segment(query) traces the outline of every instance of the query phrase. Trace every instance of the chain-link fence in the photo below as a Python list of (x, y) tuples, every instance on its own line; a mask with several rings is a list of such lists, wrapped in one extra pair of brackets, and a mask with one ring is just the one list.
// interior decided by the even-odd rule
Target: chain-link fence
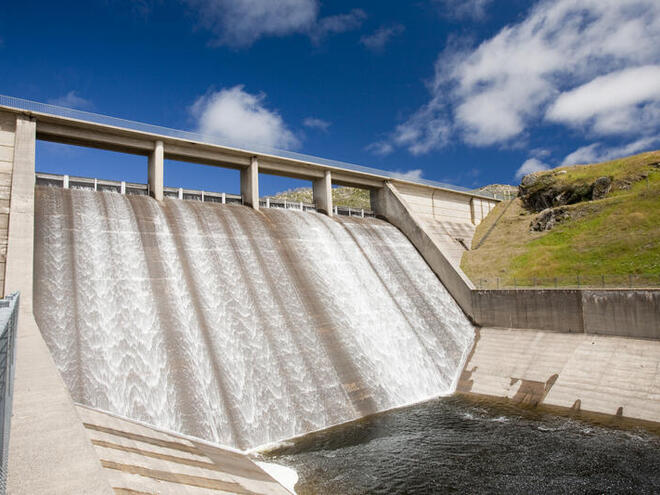
[(566, 275), (555, 277), (502, 277), (480, 278), (472, 281), (478, 289), (531, 289), (535, 288), (544, 289), (561, 288), (565, 289), (588, 288), (594, 289), (621, 288), (660, 288), (660, 274), (590, 274), (586, 275), (577, 273), (573, 275)]
[(0, 300), (0, 430), (0, 438), (2, 442), (0, 465), (0, 494), (4, 495), (6, 491), (8, 471), (8, 456), (9, 436), (12, 406), (14, 374), (15, 350), (15, 340), (18, 317), (19, 297), (18, 292)]

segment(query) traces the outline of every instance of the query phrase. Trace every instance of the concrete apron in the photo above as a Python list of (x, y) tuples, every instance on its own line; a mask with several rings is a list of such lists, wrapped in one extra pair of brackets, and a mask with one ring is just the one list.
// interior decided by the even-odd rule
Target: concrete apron
[(458, 393), (504, 398), (524, 406), (537, 406), (566, 411), (584, 411), (614, 417), (640, 420), (647, 427), (657, 431), (660, 427), (660, 341), (601, 335), (571, 334), (533, 330), (494, 328), (480, 328), (474, 346), (461, 375), (457, 389)]

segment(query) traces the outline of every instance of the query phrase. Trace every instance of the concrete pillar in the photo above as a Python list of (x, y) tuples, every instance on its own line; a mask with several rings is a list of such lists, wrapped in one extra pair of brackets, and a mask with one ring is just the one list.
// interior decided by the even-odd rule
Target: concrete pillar
[(255, 209), (259, 210), (259, 196), (258, 175), (259, 171), (258, 162), (258, 158), (255, 156), (251, 158), (251, 162), (249, 166), (241, 170), (240, 174), (241, 188), (241, 193), (243, 200), (243, 204), (251, 206)]
[(323, 178), (317, 179), (313, 181), (313, 200), (316, 206), (317, 210), (327, 214), (328, 216), (332, 216), (333, 214), (332, 187), (331, 174), (330, 170), (326, 170)]
[(19, 290), (21, 294), (21, 310), (27, 306), (31, 314), (32, 308), (32, 289), (33, 249), (35, 166), (36, 122), (20, 114), (16, 119), (16, 125), (11, 188), (10, 211), (8, 223), (8, 243), (7, 250), (4, 294), (9, 294)]
[(150, 195), (158, 201), (162, 201), (164, 197), (163, 191), (164, 177), (164, 146), (162, 141), (156, 141), (154, 145), (154, 151), (149, 155), (148, 170), (148, 180)]

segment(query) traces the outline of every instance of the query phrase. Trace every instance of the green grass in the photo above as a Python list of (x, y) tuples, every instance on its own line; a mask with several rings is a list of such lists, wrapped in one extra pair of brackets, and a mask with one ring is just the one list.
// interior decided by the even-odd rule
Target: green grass
[[(558, 285), (576, 285), (578, 273), (582, 284), (601, 285), (605, 275), (605, 285), (627, 285), (632, 282), (637, 285), (660, 285), (660, 169), (651, 165), (660, 161), (660, 152), (652, 152), (599, 164), (561, 168), (567, 174), (557, 174), (557, 169), (543, 174), (546, 187), (553, 181), (569, 184), (589, 184), (600, 176), (613, 177), (613, 191), (602, 200), (579, 203), (568, 207), (572, 214), (572, 219), (556, 226), (549, 232), (529, 232), (529, 223), (536, 216), (524, 210), (518, 199), (512, 206), (480, 248), (466, 253), (462, 261), (463, 270), (476, 283), (481, 279), (487, 279), (492, 284), (498, 278), (502, 286), (524, 283), (537, 279), (541, 285), (553, 285), (556, 277)], [(502, 210), (503, 205), (499, 205), (477, 230), (476, 242)]]

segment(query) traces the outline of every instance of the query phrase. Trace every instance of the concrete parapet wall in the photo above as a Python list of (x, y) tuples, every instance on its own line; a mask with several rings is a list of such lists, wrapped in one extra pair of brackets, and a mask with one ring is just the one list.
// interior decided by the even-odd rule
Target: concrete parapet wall
[(638, 338), (660, 339), (660, 290), (582, 290), (582, 310), (585, 333), (591, 334), (614, 335), (623, 335)]
[(396, 188), (388, 183), (381, 189), (372, 191), (371, 200), (371, 207), (377, 215), (382, 216), (404, 233), (422, 255), (431, 268), (467, 315), (473, 315), (471, 293), (473, 286), (467, 277), (449, 261), (435, 239), (430, 235), (398, 192)]
[(577, 290), (474, 290), (472, 294), (473, 313), (472, 318), (478, 325), (514, 328), (529, 328), (570, 333), (583, 333), (584, 329), (582, 314), (582, 300), (581, 291)]
[(579, 334), (564, 334), (534, 330), (485, 328), (479, 330), (473, 351), (468, 359), (457, 388), (457, 392), (507, 398), (521, 404), (554, 406), (656, 422), (660, 422), (660, 342), (620, 337)]

